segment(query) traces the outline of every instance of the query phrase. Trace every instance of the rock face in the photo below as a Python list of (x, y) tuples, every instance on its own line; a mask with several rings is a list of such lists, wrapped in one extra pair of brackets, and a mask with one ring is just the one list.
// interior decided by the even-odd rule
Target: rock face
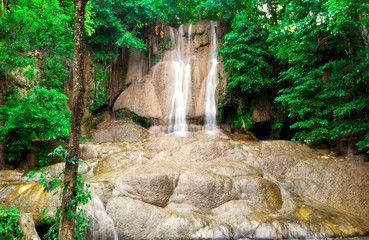
[[(176, 37), (176, 45), (181, 37), (183, 42), (180, 54), (178, 51), (178, 46), (171, 46), (171, 48), (164, 51), (159, 62), (145, 75), (147, 67), (139, 59), (140, 54), (135, 52), (131, 55), (129, 65), (133, 69), (138, 69), (133, 73), (128, 71), (126, 80), (130, 85), (118, 98), (114, 104), (113, 111), (121, 109), (127, 109), (142, 117), (159, 120), (159, 122), (167, 121), (170, 114), (171, 107), (171, 103), (176, 83), (175, 79), (177, 74), (174, 69), (173, 55), (180, 55), (185, 58), (189, 58), (191, 70), (188, 94), (186, 113), (187, 119), (196, 119), (203, 118), (205, 114), (205, 107), (206, 79), (211, 66), (209, 59), (211, 52), (211, 24), (207, 21), (203, 21), (195, 23), (191, 27), (191, 47), (187, 49), (190, 24), (183, 25), (183, 34), (177, 37), (178, 29), (166, 27), (165, 36), (166, 41), (170, 43), (171, 29)], [(222, 70), (222, 65), (218, 63), (218, 76), (225, 76)], [(222, 23), (218, 23), (217, 37), (221, 35)], [(190, 49), (189, 53), (186, 51)]]
[(108, 142), (127, 142), (140, 141), (147, 138), (148, 134), (147, 130), (142, 127), (135, 124), (131, 122), (124, 121), (110, 120), (112, 121), (105, 122), (99, 125), (89, 133), (91, 141), (103, 143)]
[[(322, 238), (360, 236), (369, 235), (369, 163), (353, 161), (316, 152), (301, 144), (287, 141), (236, 141), (228, 139), (207, 139), (164, 137), (150, 137), (141, 141), (114, 143), (87, 143), (82, 148), (82, 157), (90, 161), (81, 165), (81, 172), (89, 184), (94, 199), (99, 199), (103, 215), (114, 224), (117, 236), (121, 239), (225, 239), (250, 238), (265, 239), (288, 238)], [(36, 226), (40, 224), (40, 212), (45, 206), (50, 213), (59, 202), (57, 197), (50, 194), (43, 193), (35, 179), (25, 179), (23, 171), (9, 171), (0, 172), (0, 205), (6, 207), (16, 204), (22, 213), (32, 212)], [(91, 224), (96, 228), (91, 230), (93, 236), (103, 235), (113, 240), (113, 233), (101, 232), (105, 228)], [(56, 171), (61, 165), (50, 166), (52, 176), (57, 176)], [(91, 210), (95, 200), (89, 203), (88, 212), (96, 214), (96, 210)], [(100, 214), (94, 218), (98, 223)]]

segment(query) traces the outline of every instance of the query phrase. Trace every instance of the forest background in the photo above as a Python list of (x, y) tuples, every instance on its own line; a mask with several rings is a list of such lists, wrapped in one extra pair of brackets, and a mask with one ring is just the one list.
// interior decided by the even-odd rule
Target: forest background
[[(271, 112), (270, 129), (277, 132), (284, 128), (290, 129), (292, 140), (323, 143), (334, 146), (341, 141), (349, 139), (354, 145), (355, 151), (366, 153), (369, 149), (369, 4), (363, 0), (246, 0), (177, 0), (97, 0), (88, 2), (85, 18), (86, 37), (85, 42), (94, 55), (95, 86), (90, 95), (91, 100), (87, 107), (93, 116), (110, 109), (107, 98), (109, 66), (118, 53), (117, 49), (122, 45), (148, 51), (147, 33), (157, 31), (163, 23), (173, 25), (201, 20), (225, 20), (229, 22), (229, 31), (221, 40), (224, 46), (218, 51), (228, 75), (226, 95), (218, 102), (219, 121), (229, 123), (233, 130), (252, 129), (254, 122), (251, 115), (260, 95), (267, 96)], [(70, 75), (73, 53), (74, 3), (70, 0), (0, 0), (0, 141), (4, 142), (4, 158), (8, 164), (16, 165), (24, 153), (32, 148), (32, 139), (68, 141), (70, 113), (66, 104), (65, 86)], [(40, 167), (49, 163), (40, 161)]]

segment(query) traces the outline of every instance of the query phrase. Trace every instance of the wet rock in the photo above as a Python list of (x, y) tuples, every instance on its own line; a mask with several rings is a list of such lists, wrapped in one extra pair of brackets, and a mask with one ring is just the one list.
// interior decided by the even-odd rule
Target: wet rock
[(24, 181), (28, 178), (25, 175), (25, 171), (23, 170), (4, 170), (0, 171), (0, 182), (13, 182), (20, 181)]
[(160, 222), (168, 213), (163, 209), (140, 201), (125, 197), (115, 197), (107, 204), (106, 209), (107, 212), (115, 224), (119, 239), (147, 239), (149, 235), (157, 226)]
[(129, 195), (144, 202), (157, 206), (162, 207), (166, 206), (170, 198), (173, 193), (175, 186), (178, 180), (178, 174), (161, 171), (154, 171), (158, 169), (148, 169), (137, 171), (129, 172), (125, 174), (120, 178), (114, 180), (116, 189)]
[(257, 176), (250, 176), (246, 177), (239, 177), (235, 179), (235, 184), (239, 186), (241, 191), (240, 198), (244, 200), (248, 200), (262, 204), (273, 209), (278, 210), (281, 208), (283, 203), (280, 189), (276, 184), (270, 181)]
[(98, 198), (93, 197), (87, 204), (85, 207), (88, 216), (90, 216), (89, 226), (86, 239), (117, 239), (118, 235), (115, 229), (114, 223), (107, 213), (104, 206), (103, 202)]
[(331, 238), (340, 237), (361, 236), (367, 233), (369, 229), (368, 226), (368, 222), (353, 215), (345, 212), (339, 211), (333, 208), (325, 206), (314, 207), (310, 205), (301, 205), (290, 214), (275, 216), (261, 223), (251, 235), (250, 237), (263, 239), (278, 238)]
[(230, 200), (237, 198), (238, 190), (234, 186), (232, 179), (228, 177), (223, 175), (219, 175), (211, 172), (205, 171), (194, 170), (183, 173), (179, 178), (177, 186), (174, 191), (170, 199), (170, 203), (183, 203), (190, 204), (204, 211), (208, 211)]
[(2, 194), (0, 200), (1, 207), (8, 208), (16, 205), (21, 213), (32, 213), (33, 218), (36, 225), (41, 225), (41, 217), (42, 211), (46, 208), (46, 217), (52, 217), (52, 212), (56, 210), (57, 206), (60, 205), (59, 196), (52, 193), (45, 193), (43, 187), (36, 183), (25, 183), (27, 184), (14, 183), (3, 187), (8, 189), (3, 196)]
[(100, 158), (125, 150), (127, 146), (127, 143), (112, 143), (100, 144), (89, 143), (81, 145), (80, 146), (80, 151), (81, 159), (87, 160), (90, 159)]
[[(127, 80), (133, 83), (121, 93), (113, 105), (113, 111), (117, 111), (121, 109), (127, 109), (135, 113), (140, 116), (152, 119), (158, 119), (162, 122), (167, 122), (170, 114), (170, 108), (175, 86), (175, 75), (172, 56), (178, 49), (171, 48), (171, 49), (164, 51), (159, 62), (150, 69), (149, 73), (144, 76), (138, 81), (133, 81), (133, 73), (127, 74)], [(187, 110), (186, 114), (187, 118), (198, 119), (205, 117), (205, 97), (206, 81), (209, 69), (208, 61), (211, 50), (209, 42), (210, 42), (209, 36), (211, 36), (211, 25), (209, 21), (202, 21), (192, 25), (191, 39), (192, 49), (190, 58), (191, 74), (191, 79), (189, 83), (189, 93), (187, 97)], [(187, 49), (187, 42), (189, 31), (189, 25), (183, 26), (183, 34), (182, 38), (186, 39), (183, 43), (183, 49)], [(222, 70), (221, 64), (219, 64), (217, 74), (226, 77)], [(166, 37), (170, 35), (170, 32), (168, 28), (164, 29)], [(174, 34), (177, 35), (177, 29), (173, 29)], [(137, 62), (133, 57), (130, 60)], [(185, 56), (186, 52), (181, 54)]]
[[(238, 141), (226, 139), (208, 139), (165, 137), (150, 137), (146, 140), (135, 142), (85, 144), (82, 148), (82, 156), (90, 160), (81, 169), (86, 182), (90, 185), (92, 196), (101, 200), (101, 204), (105, 207), (107, 215), (113, 222), (120, 239), (202, 239), (263, 238), (267, 239), (282, 238), (318, 238), (360, 236), (369, 234), (369, 198), (369, 163), (353, 161), (312, 151), (302, 144), (285, 141)], [(36, 181), (39, 176), (34, 179), (24, 179), (23, 173), (18, 171), (0, 172), (0, 203), (2, 207), (17, 205), (22, 213), (32, 213), (36, 225), (41, 225), (39, 212), (46, 207), (48, 216), (52, 216), (52, 212), (60, 202), (52, 193), (45, 193)], [(48, 168), (50, 176), (56, 176), (62, 165), (58, 163)]]
[(207, 170), (220, 175), (224, 175), (232, 178), (246, 176), (258, 176), (262, 177), (263, 176), (263, 172), (259, 169), (252, 166), (244, 163), (238, 162), (225, 158), (221, 158), (208, 162), (206, 162), (201, 169)]
[(177, 211), (176, 213), (172, 213), (168, 215), (163, 219), (161, 221), (157, 227), (156, 226), (155, 232), (149, 236), (153, 239), (178, 239), (180, 235), (180, 239), (230, 239), (236, 236), (232, 228), (226, 223), (216, 221), (204, 215), (197, 213), (181, 213)]
[(99, 142), (103, 143), (108, 142), (128, 142), (141, 141), (147, 138), (148, 134), (147, 130), (140, 126), (131, 122), (121, 121), (115, 121), (111, 121), (105, 122), (99, 125), (89, 133), (92, 142)]
[(333, 204), (335, 207), (360, 214), (369, 214), (369, 164), (360, 162), (340, 159), (313, 159), (301, 162), (294, 167), (289, 169), (286, 174), (291, 184), (291, 190), (297, 193), (303, 198), (313, 199), (328, 204)]
[(234, 150), (235, 146), (232, 142), (228, 141), (208, 140), (202, 139), (204, 140), (199, 140), (188, 143), (181, 146), (177, 148), (174, 148), (169, 151), (170, 157), (175, 159), (179, 162), (185, 162), (193, 164), (211, 161), (217, 158), (225, 157), (231, 155), (235, 152)]
[(211, 215), (216, 219), (222, 222), (227, 222), (235, 231), (240, 237), (245, 237), (250, 236), (261, 223), (275, 216), (276, 212), (272, 209), (258, 203), (246, 200), (232, 200), (216, 208), (211, 211)]

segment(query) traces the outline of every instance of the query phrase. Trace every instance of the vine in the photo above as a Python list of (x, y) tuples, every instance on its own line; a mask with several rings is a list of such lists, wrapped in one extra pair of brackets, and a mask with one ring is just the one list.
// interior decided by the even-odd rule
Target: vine
[[(76, 222), (74, 238), (80, 240), (85, 240), (84, 232), (88, 229), (89, 225), (90, 216), (86, 216), (86, 211), (78, 206), (82, 205), (86, 205), (91, 198), (91, 193), (89, 190), (90, 185), (86, 185), (81, 174), (77, 172), (77, 179), (73, 182), (76, 193), (75, 197), (66, 207), (67, 219), (75, 218)], [(44, 188), (43, 192), (51, 192), (55, 191), (54, 195), (58, 194), (61, 201), (63, 191), (66, 191), (67, 187), (63, 182), (63, 176), (65, 172), (65, 168), (64, 167), (57, 178), (53, 178), (49, 177), (50, 170), (46, 171), (42, 169), (38, 172), (29, 172), (27, 175), (28, 178), (32, 178), (40, 173), (39, 183)], [(61, 208), (59, 205), (54, 213), (55, 222), (52, 225), (53, 219), (51, 218), (45, 218), (47, 212), (46, 208), (42, 211), (41, 220), (42, 221), (48, 224), (52, 224), (48, 231), (42, 239), (54, 240), (58, 237)], [(74, 164), (81, 164), (73, 158), (69, 159), (66, 151), (61, 145), (47, 156), (58, 157), (60, 161), (69, 161)]]
[(107, 105), (107, 89), (108, 71), (107, 67), (103, 66), (104, 65), (97, 64), (94, 69), (95, 74), (94, 75), (94, 89), (92, 90), (91, 97), (91, 102), (88, 107), (92, 113), (103, 109), (108, 106)]

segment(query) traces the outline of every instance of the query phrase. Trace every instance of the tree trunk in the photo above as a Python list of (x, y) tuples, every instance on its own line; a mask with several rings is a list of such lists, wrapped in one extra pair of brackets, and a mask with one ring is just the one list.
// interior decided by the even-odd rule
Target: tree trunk
[[(79, 140), (80, 136), (84, 101), (83, 102), (85, 92), (83, 78), (83, 66), (84, 44), (84, 22), (85, 8), (88, 0), (74, 0), (75, 8), (75, 19), (74, 42), (73, 74), (73, 105), (71, 111), (71, 115), (69, 139), (68, 150), (69, 154), (68, 158), (70, 159), (75, 158), (77, 162), (79, 158)], [(67, 214), (70, 209), (66, 207), (70, 201), (74, 199), (76, 193), (74, 189), (75, 184), (74, 182), (77, 176), (78, 170), (78, 164), (73, 164), (66, 160), (65, 167), (64, 183), (68, 190), (63, 191), (63, 195), (61, 209), (61, 215), (58, 239), (63, 240), (70, 240), (74, 239), (75, 218), (68, 219)], [(73, 216), (75, 216), (75, 208), (74, 212)]]
[[(6, 81), (7, 81), (4, 76), (4, 79), (1, 79), (1, 72), (0, 74), (0, 106), (3, 105), (3, 101), (4, 95), (6, 91)], [(4, 156), (5, 144), (4, 142), (0, 142), (0, 170), (5, 170), (6, 168)], [(3, 126), (4, 122), (0, 121), (0, 126)]]

